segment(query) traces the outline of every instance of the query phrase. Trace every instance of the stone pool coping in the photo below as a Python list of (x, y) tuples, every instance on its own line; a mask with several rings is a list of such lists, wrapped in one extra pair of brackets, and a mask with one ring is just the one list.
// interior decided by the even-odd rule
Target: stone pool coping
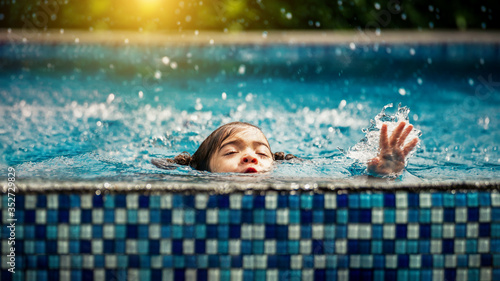
[[(16, 181), (16, 193), (43, 193), (50, 192), (73, 193), (88, 193), (105, 194), (118, 192), (142, 192), (151, 193), (170, 192), (193, 193), (205, 192), (219, 194), (224, 194), (238, 192), (252, 193), (257, 192), (335, 192), (339, 193), (352, 192), (418, 192), (441, 191), (455, 192), (468, 191), (485, 191), (500, 192), (500, 181), (482, 180), (475, 181), (439, 182), (396, 183), (391, 180), (383, 179), (369, 179), (365, 178), (353, 180), (331, 179), (308, 179), (276, 181), (256, 181), (251, 178), (230, 181), (226, 179), (215, 180), (203, 179), (197, 182), (187, 179), (175, 181), (112, 181), (108, 180), (74, 181), (36, 180)], [(6, 194), (8, 187), (6, 181), (1, 186), (2, 192)]]
[(27, 29), (0, 29), (0, 44), (11, 43), (29, 43), (52, 44), (60, 43), (77, 44), (93, 44), (130, 45), (238, 45), (262, 45), (275, 44), (308, 45), (355, 44), (369, 44), (378, 43), (401, 44), (466, 43), (500, 43), (500, 32), (494, 31), (448, 31), (444, 30), (428, 31), (409, 30), (399, 31), (383, 31), (380, 35), (376, 35), (372, 30), (358, 31), (251, 31), (235, 33), (229, 33), (209, 31), (199, 31), (196, 35), (196, 31), (170, 32), (107, 31), (65, 30), (36, 30), (25, 28)]

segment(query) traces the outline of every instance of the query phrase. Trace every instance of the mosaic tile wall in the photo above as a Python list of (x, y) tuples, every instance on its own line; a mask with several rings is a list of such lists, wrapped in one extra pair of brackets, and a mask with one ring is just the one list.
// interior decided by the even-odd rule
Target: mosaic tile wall
[(103, 195), (75, 194), (16, 194), (15, 265), (15, 274), (8, 271), (9, 238), (10, 232), (7, 194), (2, 195), (1, 206), (2, 235), (1, 280), (55, 281), (60, 280), (277, 280), (478, 280), (500, 280), (500, 194), (496, 192), (374, 193), (300, 193), (296, 194), (268, 192), (264, 194), (245, 194), (237, 193), (226, 195), (163, 193), (156, 194), (122, 193)]

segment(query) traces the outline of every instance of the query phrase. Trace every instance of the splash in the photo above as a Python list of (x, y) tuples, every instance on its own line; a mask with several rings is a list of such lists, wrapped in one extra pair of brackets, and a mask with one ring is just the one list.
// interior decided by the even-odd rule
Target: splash
[[(383, 108), (380, 113), (375, 116), (375, 118), (370, 120), (370, 126), (362, 130), (365, 134), (365, 137), (355, 145), (348, 149), (348, 151), (343, 153), (348, 157), (355, 160), (356, 164), (366, 165), (367, 161), (377, 156), (379, 148), (380, 131), (383, 123), (387, 124), (388, 132), (388, 136), (390, 136), (399, 123), (403, 121), (409, 123), (409, 115), (410, 109), (406, 106), (402, 107), (399, 103), (397, 113), (391, 114), (386, 113), (386, 109), (393, 107), (392, 102)], [(422, 135), (421, 131), (415, 128), (413, 129), (405, 141), (405, 145), (413, 139)], [(415, 153), (415, 149), (405, 158), (407, 159)]]

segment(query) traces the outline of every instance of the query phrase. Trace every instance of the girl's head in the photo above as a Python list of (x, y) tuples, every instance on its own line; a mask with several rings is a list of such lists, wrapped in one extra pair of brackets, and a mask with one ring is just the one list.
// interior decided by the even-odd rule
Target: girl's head
[[(219, 173), (233, 172), (236, 173), (258, 173), (270, 170), (274, 161), (294, 158), (295, 156), (289, 154), (285, 157), (283, 152), (272, 153), (267, 139), (259, 128), (251, 124), (243, 122), (231, 122), (220, 127), (210, 134), (202, 143), (196, 152), (191, 156), (187, 153), (183, 153), (175, 157), (173, 160), (167, 159), (168, 162), (184, 165), (188, 165), (195, 169), (200, 170)], [(155, 160), (154, 164), (162, 168), (166, 168), (159, 162)]]

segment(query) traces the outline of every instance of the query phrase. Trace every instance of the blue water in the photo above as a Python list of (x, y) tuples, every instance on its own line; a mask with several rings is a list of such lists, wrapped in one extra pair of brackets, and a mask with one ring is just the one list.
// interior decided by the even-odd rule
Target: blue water
[[(9, 166), (15, 167), (19, 179), (90, 180), (152, 180), (179, 179), (178, 175), (189, 175), (194, 181), (200, 173), (185, 167), (170, 171), (158, 169), (149, 163), (152, 158), (172, 157), (183, 151), (193, 153), (206, 136), (220, 125), (233, 121), (245, 121), (260, 126), (270, 141), (272, 150), (292, 153), (309, 161), (277, 165), (267, 179), (303, 178), (353, 179), (360, 170), (352, 171), (357, 161), (367, 156), (346, 153), (365, 137), (365, 129), (386, 104), (394, 103), (394, 107), (386, 109), (388, 114), (396, 114), (398, 102), (410, 109), (407, 117), (421, 135), (421, 143), (409, 160), (407, 173), (424, 182), (449, 181), (498, 180), (500, 162), (499, 141), (500, 123), (500, 53), (498, 45), (455, 44), (409, 45), (367, 44), (352, 49), (346, 44), (327, 46), (293, 46), (281, 45), (259, 46), (133, 46), (0, 44), (0, 170), (6, 171)], [(376, 149), (364, 143), (367, 153)]]

